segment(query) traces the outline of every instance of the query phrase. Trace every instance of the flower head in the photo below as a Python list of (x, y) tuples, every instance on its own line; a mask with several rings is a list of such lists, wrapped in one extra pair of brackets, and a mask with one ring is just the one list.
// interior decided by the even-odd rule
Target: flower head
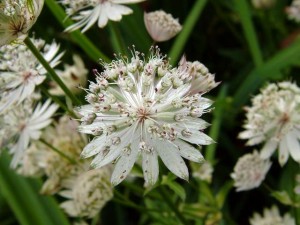
[[(78, 88), (79, 86), (83, 87), (85, 86), (87, 82), (87, 78), (88, 70), (86, 69), (84, 64), (82, 60), (78, 55), (74, 55), (73, 57), (74, 65), (69, 65), (65, 64), (64, 67), (65, 67), (63, 71), (59, 70), (56, 70), (56, 72), (69, 89), (74, 93), (76, 93), (80, 91), (82, 89)], [(63, 95), (65, 94), (62, 89), (58, 86), (56, 82), (52, 82), (51, 85), (51, 89), (50, 87), (49, 93), (53, 95)]]
[(174, 37), (177, 33), (181, 31), (182, 28), (178, 21), (178, 19), (174, 19), (171, 14), (167, 14), (166, 12), (162, 10), (152, 12), (148, 13), (144, 13), (144, 20), (146, 27), (147, 30), (153, 40), (157, 42), (161, 42), (166, 41)]
[(60, 192), (60, 195), (69, 199), (61, 204), (61, 206), (65, 211), (69, 215), (73, 217), (81, 217), (92, 218), (97, 215), (107, 202), (112, 199), (113, 195), (113, 190), (111, 185), (109, 181), (110, 170), (107, 166), (102, 168), (88, 171), (72, 178), (70, 178), (68, 182), (65, 182), (66, 185), (64, 190)]
[(201, 180), (205, 181), (209, 183), (212, 181), (213, 167), (210, 163), (206, 161), (206, 162), (200, 164), (192, 163), (191, 164), (192, 169), (193, 173), (192, 172), (193, 177), (197, 178)]
[(6, 141), (8, 144), (9, 153), (13, 154), (13, 158), (11, 164), (11, 166), (15, 168), (18, 164), (24, 155), (25, 150), (27, 149), (29, 145), (31, 140), (38, 140), (41, 135), (41, 130), (47, 126), (52, 122), (51, 118), (54, 113), (57, 110), (58, 106), (54, 104), (50, 104), (52, 101), (48, 100), (43, 104), (39, 103), (34, 109), (33, 105), (34, 103), (30, 99), (25, 101), (21, 104), (8, 111), (7, 113), (3, 115), (3, 120), (1, 125), (1, 129), (5, 136)]
[[(29, 49), (24, 45), (8, 45), (0, 47), (0, 68), (3, 72), (0, 73), (0, 114), (10, 107), (15, 104), (19, 104), (31, 95), (34, 91), (36, 86), (40, 84), (45, 80), (46, 76), (46, 71)], [(42, 53), (44, 57), (49, 63), (53, 67), (57, 65), (61, 61), (59, 61), (63, 54), (63, 53), (57, 55), (59, 49), (59, 45), (54, 42), (50, 45), (46, 44), (43, 40), (39, 39), (31, 39), (35, 45)]]
[(79, 21), (74, 24), (68, 27), (65, 31), (73, 31), (79, 29), (83, 27), (82, 32), (87, 31), (91, 26), (97, 22), (99, 28), (104, 28), (109, 20), (116, 21), (120, 21), (123, 15), (127, 15), (134, 12), (128, 7), (121, 4), (128, 4), (137, 3), (145, 0), (84, 0), (76, 0), (78, 1), (70, 0), (61, 0), (61, 3), (67, 7), (66, 11), (68, 15), (70, 15), (74, 20)]
[(213, 140), (202, 132), (208, 125), (205, 121), (199, 118), (203, 114), (209, 112), (212, 101), (201, 96), (217, 84), (205, 66), (198, 62), (188, 62), (183, 59), (179, 67), (172, 68), (166, 59), (160, 53), (158, 48), (153, 48), (148, 59), (135, 50), (131, 59), (125, 58), (118, 59), (109, 64), (103, 63), (104, 70), (101, 74), (97, 73), (96, 83), (90, 83), (86, 100), (90, 103), (78, 109), (82, 122), (79, 127), (79, 131), (97, 136), (83, 149), (82, 156), (87, 157), (97, 155), (91, 165), (98, 168), (117, 160), (111, 180), (114, 185), (119, 184), (129, 173), (139, 155), (142, 155), (142, 165), (146, 185), (155, 183), (158, 178), (158, 155), (171, 171), (180, 178), (188, 179), (188, 170), (182, 157), (197, 162), (204, 160), (201, 153), (187, 142), (198, 145), (207, 145), (213, 143)]
[(300, 0), (293, 0), (290, 6), (288, 7), (286, 7), (285, 11), (286, 11), (288, 18), (297, 22), (298, 24), (300, 21)]
[(267, 159), (268, 160), (261, 159), (258, 152), (254, 151), (253, 153), (249, 154), (247, 154), (238, 159), (238, 160), (234, 168), (234, 172), (230, 175), (234, 180), (234, 186), (237, 188), (236, 191), (243, 191), (250, 190), (259, 186), (265, 178), (265, 177), (271, 166), (271, 162)]
[(7, 0), (0, 3), (0, 46), (8, 44), (18, 38), (22, 38), (26, 36), (29, 30), (33, 25), (36, 21), (42, 9), (45, 0)]
[(269, 158), (279, 146), (279, 162), (282, 166), (286, 163), (290, 154), (295, 161), (300, 162), (300, 146), (299, 142), (300, 134), (300, 110), (299, 106), (300, 102), (300, 89), (296, 84), (289, 82), (281, 82), (277, 84), (270, 84), (261, 90), (261, 93), (252, 99), (252, 106), (246, 108), (247, 112), (246, 117), (248, 117), (244, 126), (246, 130), (240, 133), (239, 137), (243, 139), (249, 139), (246, 145), (253, 145), (261, 143), (265, 143), (261, 151), (261, 158)]
[[(69, 177), (76, 175), (80, 172), (85, 172), (89, 165), (89, 161), (80, 161), (79, 158), (80, 152), (87, 142), (86, 136), (77, 132), (78, 121), (72, 120), (66, 116), (62, 116), (58, 122), (53, 122), (54, 126), (48, 126), (43, 132), (41, 138), (48, 143), (51, 143), (52, 146), (60, 151), (69, 158), (64, 157), (40, 141), (34, 141), (26, 151), (18, 169), (19, 173), (26, 176), (37, 176), (46, 175), (47, 178), (42, 188), (41, 192), (44, 194), (52, 194), (58, 192), (62, 187), (64, 180), (69, 179)], [(73, 161), (68, 160), (73, 158)]]
[(263, 214), (264, 215), (257, 214), (259, 213), (254, 213), (253, 217), (249, 220), (251, 225), (292, 225), (296, 225), (295, 221), (291, 216), (291, 215), (287, 213), (282, 217), (279, 212), (278, 208), (275, 206), (271, 206), (273, 207), (269, 209), (265, 208)]
[(252, 5), (257, 9), (266, 9), (270, 8), (275, 5), (276, 0), (252, 0)]

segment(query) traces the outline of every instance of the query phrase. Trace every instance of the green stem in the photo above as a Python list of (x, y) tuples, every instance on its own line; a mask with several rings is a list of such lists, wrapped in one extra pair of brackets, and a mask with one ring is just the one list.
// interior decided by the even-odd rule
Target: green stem
[(180, 222), (184, 225), (189, 225), (189, 223), (178, 209), (169, 197), (170, 195), (165, 189), (164, 187), (160, 186), (158, 187), (158, 191), (161, 196), (169, 207), (174, 213)]
[(35, 46), (32, 42), (29, 37), (26, 37), (24, 41), (24, 42), (29, 49), (43, 66), (47, 71), (50, 78), (56, 82), (66, 94), (72, 101), (75, 104), (80, 104), (80, 102), (66, 86), (59, 77), (54, 70), (44, 58), (43, 56)]
[[(77, 30), (78, 31), (73, 31), (70, 35), (74, 40), (85, 52), (90, 58), (97, 62), (98, 62), (100, 58), (106, 62), (110, 62), (110, 59), (97, 48), (86, 36), (79, 31)], [(68, 18), (63, 9), (55, 0), (45, 0), (46, 4), (59, 23), (65, 28), (66, 28), (74, 23)]]
[(248, 3), (246, 0), (235, 0), (235, 3), (236, 9), (240, 17), (243, 28), (247, 42), (249, 46), (250, 50), (255, 66), (258, 67), (262, 65), (263, 63), (263, 59), (261, 51), (258, 42), (257, 36), (251, 18), (251, 16)]
[(191, 10), (182, 27), (183, 27), (182, 30), (177, 37), (168, 55), (169, 55), (170, 59), (170, 64), (173, 65), (177, 62), (179, 58), (182, 53), (184, 47), (189, 38), (191, 33), (192, 33), (197, 21), (200, 16), (203, 9), (207, 2), (207, 0), (197, 0), (195, 4), (193, 6)]
[(59, 98), (55, 96), (50, 94), (46, 88), (42, 85), (40, 86), (39, 87), (44, 94), (48, 97), (50, 98), (57, 104), (66, 112), (73, 118), (75, 119), (79, 119), (78, 118), (74, 111), (70, 110), (66, 105), (66, 104), (61, 101), (60, 100)]
[(111, 40), (112, 46), (114, 50), (116, 53), (120, 53), (124, 55), (125, 53), (125, 56), (127, 52), (124, 41), (121, 37), (120, 31), (117, 26), (118, 25), (111, 21), (110, 21), (108, 25), (109, 30), (111, 35)]
[(39, 141), (46, 145), (48, 147), (55, 152), (61, 156), (69, 161), (73, 164), (77, 164), (77, 161), (73, 159), (72, 158), (65, 154), (60, 150), (56, 148), (52, 145), (43, 139), (39, 139)]
[[(225, 99), (228, 87), (226, 84), (223, 84), (218, 96), (217, 99), (216, 104), (215, 102), (216, 107), (213, 113), (213, 120), (212, 125), (210, 130), (209, 135), (213, 140), (217, 141), (219, 136), (219, 132), (221, 127), (222, 117), (223, 113), (224, 113)], [(212, 163), (214, 162), (216, 148), (217, 146), (217, 144), (212, 144), (208, 146), (207, 145), (206, 150), (205, 159)]]

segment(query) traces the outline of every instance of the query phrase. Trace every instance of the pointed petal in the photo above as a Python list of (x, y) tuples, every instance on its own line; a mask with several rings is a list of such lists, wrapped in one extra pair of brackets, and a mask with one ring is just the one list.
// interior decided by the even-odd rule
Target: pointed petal
[(260, 156), (262, 159), (266, 159), (270, 158), (272, 154), (273, 154), (276, 149), (278, 145), (278, 142), (273, 139), (271, 139), (267, 141), (261, 150), (260, 155)]
[(192, 161), (196, 162), (200, 162), (204, 161), (204, 157), (203, 156), (200, 152), (200, 151), (195, 148), (189, 144), (188, 144), (185, 142), (180, 140), (176, 140), (175, 142), (174, 140), (174, 145), (175, 143), (178, 147), (179, 152), (181, 156)]

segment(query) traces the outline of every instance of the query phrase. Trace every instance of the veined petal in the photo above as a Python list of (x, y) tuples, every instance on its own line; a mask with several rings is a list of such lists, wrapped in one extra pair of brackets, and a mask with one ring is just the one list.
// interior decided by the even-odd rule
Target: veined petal
[(212, 138), (211, 138), (207, 135), (202, 132), (201, 132), (197, 130), (191, 130), (191, 135), (188, 137), (182, 136), (184, 135), (179, 135), (180, 139), (181, 139), (194, 144), (204, 145), (208, 145), (214, 143), (215, 143)]
[(287, 144), (286, 138), (284, 138), (280, 141), (279, 145), (279, 149), (278, 160), (281, 166), (285, 165), (288, 160), (289, 154), (289, 150)]
[(276, 140), (272, 139), (271, 139), (269, 140), (268, 140), (261, 150), (260, 155), (260, 156), (262, 159), (266, 159), (270, 158), (272, 154), (273, 154), (276, 149), (278, 145), (278, 142)]
[(152, 151), (150, 152), (143, 152), (142, 155), (142, 163), (143, 173), (145, 181), (145, 185), (148, 186), (148, 185), (151, 186), (155, 184), (158, 178), (159, 172), (159, 167), (158, 163), (157, 152), (156, 151)]
[(293, 131), (292, 131), (288, 133), (285, 138), (286, 140), (287, 145), (292, 158), (297, 162), (300, 162), (300, 146), (298, 138), (295, 132)]

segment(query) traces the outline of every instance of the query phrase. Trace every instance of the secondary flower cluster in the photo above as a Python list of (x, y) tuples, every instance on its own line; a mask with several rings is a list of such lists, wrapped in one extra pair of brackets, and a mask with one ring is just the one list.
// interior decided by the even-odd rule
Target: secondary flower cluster
[(300, 21), (300, 0), (293, 0), (290, 6), (288, 7), (286, 7), (286, 11), (288, 18), (297, 22), (298, 24)]
[[(87, 137), (77, 132), (78, 122), (74, 120), (70, 120), (67, 116), (62, 116), (54, 126), (48, 126), (43, 132), (42, 137), (42, 141), (36, 141), (32, 143), (30, 147), (25, 153), (22, 162), (18, 168), (18, 172), (23, 175), (38, 177), (45, 176), (46, 180), (41, 191), (44, 194), (53, 194), (57, 193), (67, 199), (61, 205), (68, 215), (73, 217), (88, 218), (94, 217), (113, 196), (112, 188), (109, 181), (109, 177), (112, 170), (108, 167), (104, 167), (100, 169), (88, 171), (89, 167), (90, 161), (86, 160), (80, 160), (79, 156), (82, 149), (87, 143)], [(45, 142), (49, 144), (50, 146), (46, 145)], [(55, 152), (52, 148), (56, 148)]]
[(29, 30), (33, 25), (36, 21), (42, 9), (45, 0), (6, 0), (5, 2), (1, 1), (0, 6), (0, 46), (10, 43), (18, 38), (23, 39), (27, 34)]
[(66, 6), (66, 13), (71, 16), (73, 20), (78, 21), (78, 22), (70, 26), (65, 30), (69, 31), (73, 31), (79, 29), (83, 27), (82, 32), (87, 31), (93, 24), (97, 23), (98, 27), (101, 28), (105, 27), (109, 20), (116, 21), (120, 21), (123, 15), (127, 15), (133, 12), (130, 8), (121, 4), (127, 4), (138, 3), (144, 0), (101, 0), (103, 1), (95, 0), (81, 0), (77, 1), (71, 0), (61, 0), (60, 2)]
[(152, 185), (158, 180), (158, 155), (162, 160), (167, 168), (180, 178), (188, 179), (188, 169), (182, 157), (200, 163), (204, 158), (196, 148), (188, 143), (199, 145), (207, 145), (213, 143), (213, 140), (201, 131), (209, 125), (200, 118), (203, 114), (209, 112), (212, 101), (201, 96), (219, 84), (214, 81), (214, 75), (210, 74), (205, 66), (198, 61), (189, 62), (183, 57), (178, 67), (172, 68), (165, 57), (161, 55), (158, 48), (152, 48), (148, 58), (134, 50), (131, 59), (121, 57), (109, 64), (103, 63), (104, 71), (100, 73), (96, 72), (96, 82), (90, 83), (86, 98), (89, 104), (78, 108), (78, 112), (82, 116), (79, 131), (96, 136), (83, 150), (82, 157), (89, 157), (97, 155), (92, 162), (92, 166), (98, 168), (117, 160), (114, 171), (111, 178), (111, 182), (116, 185), (126, 178), (138, 157), (142, 155), (142, 166), (146, 185)]
[(290, 154), (295, 161), (300, 162), (300, 146), (299, 142), (300, 134), (300, 89), (296, 84), (289, 82), (281, 82), (277, 84), (270, 84), (261, 90), (261, 93), (252, 99), (252, 106), (246, 108), (247, 112), (246, 116), (247, 118), (244, 126), (246, 130), (240, 133), (239, 137), (243, 139), (249, 139), (246, 145), (254, 145), (264, 143), (264, 145), (261, 151), (261, 157), (265, 159), (269, 158), (278, 147), (279, 152), (278, 156), (280, 165), (284, 165), (287, 161)]

